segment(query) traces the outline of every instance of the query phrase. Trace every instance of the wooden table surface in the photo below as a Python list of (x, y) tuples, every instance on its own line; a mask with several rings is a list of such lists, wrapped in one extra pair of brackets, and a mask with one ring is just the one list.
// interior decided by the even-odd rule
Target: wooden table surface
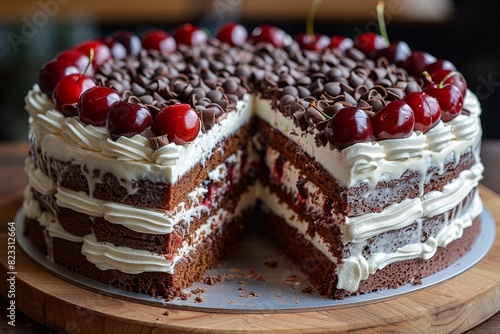
[[(28, 147), (26, 143), (0, 143), (0, 174), (2, 177), (0, 184), (0, 207), (19, 196), (20, 192), (27, 182), (23, 169), (23, 162), (28, 153)], [(483, 184), (500, 195), (500, 179), (496, 168), (500, 167), (500, 141), (490, 140), (483, 141), (482, 155), (482, 159), (485, 166), (485, 170)], [(3, 310), (1, 315), (2, 319), (0, 323), (0, 333), (22, 332), (39, 334), (44, 333), (55, 333), (54, 331), (41, 325), (19, 312), (16, 312), (16, 327), (13, 328), (5, 323), (6, 311), (8, 304), (6, 300), (2, 297), (0, 300), (0, 309)], [(493, 316), (481, 324), (467, 331), (467, 333), (500, 333), (500, 312)]]

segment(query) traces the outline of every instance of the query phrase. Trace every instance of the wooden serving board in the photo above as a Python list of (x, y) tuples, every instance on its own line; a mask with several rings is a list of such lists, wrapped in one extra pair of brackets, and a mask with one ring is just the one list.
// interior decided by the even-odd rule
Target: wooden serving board
[[(159, 306), (147, 305), (111, 297), (82, 288), (59, 278), (36, 264), (17, 246), (16, 251), (16, 307), (34, 320), (58, 331), (73, 333), (155, 333), (164, 332), (187, 333), (221, 333), (225, 332), (272, 333), (314, 333), (355, 332), (362, 333), (385, 332), (462, 332), (475, 326), (500, 311), (500, 201), (500, 197), (482, 185), (480, 191), (484, 202), (496, 222), (496, 240), (491, 250), (481, 262), (467, 271), (440, 284), (395, 298), (379, 302), (351, 307), (293, 313), (240, 313), (214, 313), (203, 311), (170, 309)], [(0, 209), (0, 261), (2, 268), (0, 278), (1, 293), (7, 298), (7, 223), (13, 219), (21, 203), (21, 194), (17, 194)]]

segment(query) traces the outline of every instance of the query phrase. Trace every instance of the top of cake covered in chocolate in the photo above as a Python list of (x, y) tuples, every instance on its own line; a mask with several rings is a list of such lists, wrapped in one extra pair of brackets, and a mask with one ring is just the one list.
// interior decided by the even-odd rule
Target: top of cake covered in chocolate
[[(177, 104), (188, 104), (201, 119), (201, 131), (206, 132), (236, 109), (236, 104), (248, 93), (258, 94), (263, 98), (271, 100), (274, 108), (294, 120), (298, 131), (307, 131), (316, 134), (317, 145), (325, 146), (330, 142), (334, 148), (340, 149), (358, 142), (407, 137), (413, 131), (426, 132), (440, 120), (449, 121), (461, 112), (466, 83), (450, 63), (438, 60), (419, 51), (408, 51), (405, 59), (397, 59), (397, 65), (391, 62), (390, 46), (369, 52), (355, 43), (340, 44), (337, 38), (320, 50), (310, 50), (297, 42), (285, 37), (278, 41), (261, 37), (267, 26), (258, 27), (249, 40), (234, 41), (220, 32), (216, 38), (207, 37), (190, 40), (186, 38), (194, 31), (201, 32), (188, 25), (176, 30), (177, 44), (164, 32), (171, 44), (168, 50), (146, 40), (147, 33), (140, 39), (128, 33), (116, 34), (88, 47), (95, 53), (97, 47), (109, 47), (109, 57), (96, 52), (91, 75), (97, 86), (111, 87), (118, 92), (120, 100), (142, 105), (151, 113), (151, 121), (144, 123), (143, 135), (156, 136), (148, 129), (162, 109)], [(77, 101), (70, 101), (60, 108), (67, 115), (75, 115), (80, 111)], [(51, 74), (46, 65), (41, 69), (40, 84), (44, 92), (51, 93), (44, 85), (43, 75)], [(113, 55), (115, 45), (125, 47), (126, 55)], [(432, 70), (431, 76), (426, 78), (418, 72)], [(52, 96), (58, 96), (58, 86), (54, 86)], [(75, 49), (83, 53), (87, 48), (80, 46)]]

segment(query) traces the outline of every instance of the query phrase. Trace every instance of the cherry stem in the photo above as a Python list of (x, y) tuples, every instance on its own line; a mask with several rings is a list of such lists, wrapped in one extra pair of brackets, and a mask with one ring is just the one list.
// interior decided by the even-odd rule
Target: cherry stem
[[(438, 84), (438, 88), (444, 88), (442, 87), (446, 84), (444, 83), (453, 76), (456, 75), (463, 77), (463, 76), (460, 72), (456, 71), (450, 71)], [(423, 75), (427, 81), (429, 81), (430, 84), (434, 83), (432, 78), (430, 74), (426, 71), (423, 71)]]
[(89, 51), (89, 61), (83, 73), (84, 76), (87, 72), (90, 66), (93, 61), (94, 57), (94, 48), (91, 48)]
[(422, 73), (424, 77), (428, 82), (432, 84), (433, 83), (434, 83), (432, 78), (428, 71), (423, 71)]
[(389, 44), (389, 38), (387, 33), (384, 15), (384, 10), (385, 4), (383, 0), (379, 0), (376, 7), (377, 18), (378, 22), (380, 35), (383, 37), (387, 44)]
[(443, 83), (452, 77), (452, 76), (457, 75), (458, 75), (463, 78), (463, 76), (460, 72), (456, 71), (450, 71), (442, 80), (439, 85), (441, 87), (445, 84)]
[(314, 20), (317, 9), (323, 0), (313, 0), (313, 2), (309, 10), (306, 20), (306, 34), (309, 35), (314, 35)]
[(314, 100), (310, 102), (309, 106), (312, 107), (322, 114), (325, 118), (330, 119), (331, 119), (331, 116), (328, 115), (322, 110), (317, 106), (316, 101), (315, 102)]

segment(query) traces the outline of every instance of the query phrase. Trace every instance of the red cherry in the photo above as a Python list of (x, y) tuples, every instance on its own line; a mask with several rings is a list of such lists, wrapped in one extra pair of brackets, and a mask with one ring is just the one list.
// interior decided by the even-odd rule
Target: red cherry
[(208, 37), (207, 33), (203, 30), (197, 27), (190, 24), (185, 24), (176, 29), (174, 33), (174, 38), (178, 44), (183, 44), (189, 46), (200, 45), (206, 43)]
[(371, 121), (373, 129), (373, 134), (377, 140), (392, 139), (399, 139), (408, 137), (413, 131), (415, 120), (414, 114), (412, 109), (404, 100), (394, 100), (381, 109), (374, 115), (372, 116)]
[(441, 69), (434, 72), (429, 72), (433, 82), (440, 85), (442, 81), (443, 84), (451, 84), (457, 87), (460, 91), (463, 97), (465, 96), (467, 89), (467, 83), (464, 77), (459, 72), (445, 69)]
[(58, 110), (62, 110), (63, 106), (69, 104), (76, 104), (83, 92), (95, 86), (95, 82), (89, 77), (85, 75), (77, 73), (79, 74), (72, 74), (68, 76), (64, 77), (58, 82), (53, 91), (52, 96), (53, 101), (55, 105)]
[(324, 49), (330, 45), (331, 41), (327, 36), (316, 33), (315, 34), (299, 33), (295, 38), (299, 45), (304, 49), (316, 51), (320, 51)]
[(154, 134), (158, 136), (167, 135), (169, 141), (178, 144), (185, 144), (193, 141), (198, 135), (200, 128), (200, 121), (198, 116), (189, 104), (177, 104), (164, 107), (155, 118), (152, 128)]
[(142, 35), (142, 44), (145, 49), (157, 50), (161, 52), (171, 53), (176, 50), (176, 42), (174, 38), (167, 32), (162, 30), (150, 30)]
[(411, 50), (407, 43), (403, 41), (392, 41), (387, 48), (379, 49), (374, 52), (374, 58), (384, 57), (391, 63), (399, 65), (403, 64), (410, 55), (411, 54)]
[(124, 46), (128, 55), (132, 56), (136, 56), (141, 51), (142, 45), (140, 38), (132, 32), (124, 30), (113, 32), (112, 37), (113, 39)]
[(426, 67), (436, 61), (435, 57), (426, 52), (420, 51), (413, 51), (406, 60), (402, 66), (407, 70), (409, 74), (417, 76), (421, 76)]
[(131, 137), (144, 131), (147, 127), (151, 125), (153, 120), (151, 113), (146, 107), (140, 104), (130, 103), (123, 101), (118, 101), (111, 105), (107, 114), (106, 125), (111, 138), (116, 141), (120, 136)]
[(242, 45), (246, 42), (248, 35), (247, 31), (242, 25), (235, 23), (228, 23), (223, 25), (217, 33), (216, 38), (223, 42), (227, 43), (232, 46), (237, 46)]
[(437, 72), (439, 70), (446, 70), (455, 71), (456, 67), (450, 61), (442, 59), (439, 59), (434, 62), (426, 66), (424, 70), (428, 72), (429, 73)]
[(359, 35), (358, 35), (354, 42), (355, 47), (362, 51), (366, 56), (371, 57), (375, 51), (388, 47), (386, 40), (382, 36), (378, 34), (372, 33), (364, 33)]
[(79, 51), (75, 50), (64, 50), (56, 55), (55, 59), (63, 60), (69, 62), (77, 67), (80, 73), (83, 73), (86, 69), (86, 75), (91, 76), (94, 74), (94, 69), (92, 65), (87, 68), (90, 61), (89, 56)]
[(106, 117), (110, 107), (113, 103), (119, 101), (120, 97), (116, 91), (116, 90), (107, 87), (95, 86), (83, 92), (78, 101), (78, 112), (80, 119), (83, 123), (90, 124), (97, 126), (104, 126), (106, 123)]
[(74, 49), (83, 53), (86, 55), (90, 55), (90, 50), (93, 49), (94, 53), (93, 63), (96, 67), (111, 59), (111, 52), (108, 46), (106, 46), (103, 42), (97, 41), (87, 41), (82, 43), (81, 43), (74, 47)]
[(325, 130), (329, 142), (338, 148), (341, 149), (359, 142), (366, 142), (371, 141), (373, 133), (371, 121), (367, 113), (362, 110), (355, 107), (344, 107), (334, 114), (334, 115), (329, 122)]
[(281, 29), (274, 26), (266, 25), (260, 25), (253, 30), (252, 34), (252, 38), (255, 43), (263, 42), (272, 44), (277, 47), (282, 47), (285, 45), (285, 41), (287, 36), (285, 32)]
[(115, 40), (112, 36), (104, 36), (99, 39), (99, 41), (106, 45), (110, 50), (112, 58), (117, 59), (122, 59), (126, 57), (127, 55), (127, 50), (124, 45)]
[(415, 121), (414, 130), (420, 132), (425, 133), (435, 126), (441, 118), (441, 109), (437, 100), (433, 97), (423, 92), (411, 92), (404, 97), (404, 101), (411, 107), (414, 113)]
[(75, 65), (67, 61), (63, 60), (51, 60), (43, 65), (39, 72), (38, 82), (41, 90), (48, 95), (52, 96), (53, 89), (62, 78), (71, 74), (79, 74), (79, 69)]
[(436, 98), (438, 102), (442, 112), (441, 119), (445, 122), (449, 121), (456, 117), (461, 112), (463, 104), (463, 96), (461, 93), (459, 88), (454, 85), (450, 84), (431, 84), (424, 88), (424, 92)]
[(330, 43), (329, 48), (332, 49), (338, 49), (344, 51), (353, 47), (354, 45), (354, 41), (350, 38), (343, 36), (332, 36), (330, 40)]

